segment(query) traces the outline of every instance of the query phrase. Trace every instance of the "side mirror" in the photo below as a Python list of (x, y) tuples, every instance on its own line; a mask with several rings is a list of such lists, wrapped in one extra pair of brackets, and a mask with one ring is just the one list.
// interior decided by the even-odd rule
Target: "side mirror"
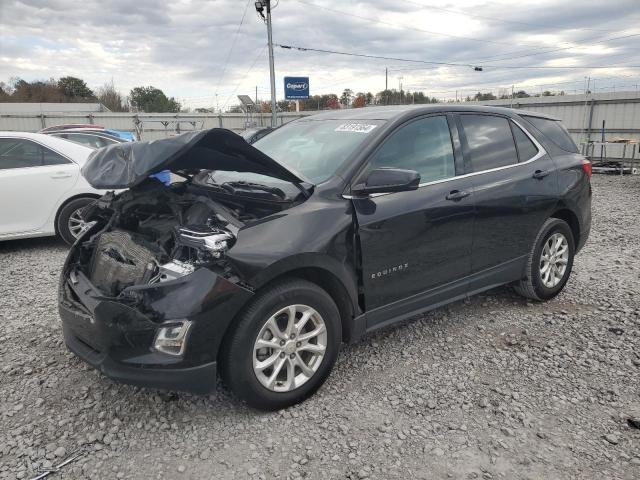
[(386, 193), (416, 190), (420, 183), (420, 175), (417, 171), (392, 168), (378, 168), (369, 172), (364, 183), (354, 185), (351, 190), (354, 195), (366, 195), (376, 193)]

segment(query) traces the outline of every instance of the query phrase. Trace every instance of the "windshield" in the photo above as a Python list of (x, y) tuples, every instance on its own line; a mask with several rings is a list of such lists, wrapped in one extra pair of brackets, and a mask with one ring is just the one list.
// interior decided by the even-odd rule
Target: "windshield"
[(378, 120), (310, 120), (291, 122), (281, 127), (256, 142), (253, 146), (285, 166), (295, 171), (299, 172), (315, 184), (325, 181), (331, 177), (344, 162), (382, 122)]

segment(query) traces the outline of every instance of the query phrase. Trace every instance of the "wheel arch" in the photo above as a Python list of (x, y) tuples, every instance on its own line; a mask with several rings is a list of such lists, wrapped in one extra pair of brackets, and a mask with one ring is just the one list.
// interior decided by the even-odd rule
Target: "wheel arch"
[(72, 201), (83, 198), (98, 199), (101, 197), (99, 194), (89, 193), (81, 193), (72, 196), (64, 200), (59, 206), (55, 214), (54, 219), (54, 230), (56, 235), (59, 235), (58, 226), (58, 220), (61, 212), (66, 205)]
[(349, 267), (347, 262), (340, 262), (334, 258), (326, 255), (314, 253), (303, 253), (305, 254), (294, 255), (277, 262), (262, 270), (255, 277), (248, 281), (257, 291), (267, 285), (285, 278), (300, 278), (311, 282), (323, 289), (331, 296), (339, 310), (342, 324), (342, 336), (345, 341), (350, 341), (354, 332), (354, 324), (353, 319), (361, 313), (358, 301), (358, 290), (355, 269)]
[(310, 266), (287, 271), (272, 279), (272, 281), (278, 281), (285, 278), (299, 278), (308, 281), (317, 285), (327, 292), (336, 304), (340, 315), (343, 341), (349, 341), (353, 332), (353, 319), (355, 316), (355, 310), (353, 302), (346, 287), (338, 277), (327, 270), (318, 267)]
[(569, 226), (572, 232), (574, 239), (574, 245), (578, 246), (580, 243), (581, 230), (579, 221), (578, 217), (575, 213), (565, 206), (561, 206), (555, 211), (550, 215), (550, 218), (556, 218), (565, 221)]

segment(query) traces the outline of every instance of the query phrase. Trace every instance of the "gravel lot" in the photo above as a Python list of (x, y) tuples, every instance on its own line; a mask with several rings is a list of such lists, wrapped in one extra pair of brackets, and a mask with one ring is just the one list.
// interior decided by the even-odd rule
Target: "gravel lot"
[(0, 369), (0, 478), (31, 478), (38, 467), (55, 465), (83, 445), (87, 453), (51, 478), (313, 478), (416, 478), (595, 479), (640, 479), (640, 431), (626, 419), (640, 415), (640, 177), (594, 177), (594, 225), (588, 245), (578, 257), (565, 292), (548, 304), (528, 304), (506, 287), (433, 312), (345, 347), (328, 382), (313, 398), (294, 408), (270, 414), (258, 413), (236, 403), (223, 388), (208, 397), (154, 391), (115, 384), (69, 354), (62, 341), (56, 303), (56, 283), (67, 250), (57, 239), (41, 239), (0, 243)]

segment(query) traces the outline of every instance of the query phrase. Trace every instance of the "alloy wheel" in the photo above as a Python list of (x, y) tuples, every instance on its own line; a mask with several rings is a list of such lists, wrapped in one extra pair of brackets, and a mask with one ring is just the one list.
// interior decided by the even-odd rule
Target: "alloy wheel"
[(254, 344), (253, 353), (253, 367), (255, 375), (262, 385), (269, 390), (276, 392), (288, 392), (294, 390), (310, 380), (317, 371), (321, 364), (325, 354), (327, 343), (327, 332), (325, 323), (320, 314), (314, 309), (305, 305), (290, 305), (279, 310), (267, 320), (261, 329)]
[(80, 213), (84, 207), (83, 207), (76, 210), (70, 215), (67, 223), (68, 229), (71, 234), (74, 238), (78, 238), (84, 231), (87, 227), (87, 222), (84, 221), (81, 216)]
[(548, 288), (554, 288), (561, 282), (566, 272), (569, 259), (569, 245), (565, 236), (561, 233), (557, 232), (550, 236), (545, 243), (541, 254), (540, 263), (540, 275), (543, 285)]

